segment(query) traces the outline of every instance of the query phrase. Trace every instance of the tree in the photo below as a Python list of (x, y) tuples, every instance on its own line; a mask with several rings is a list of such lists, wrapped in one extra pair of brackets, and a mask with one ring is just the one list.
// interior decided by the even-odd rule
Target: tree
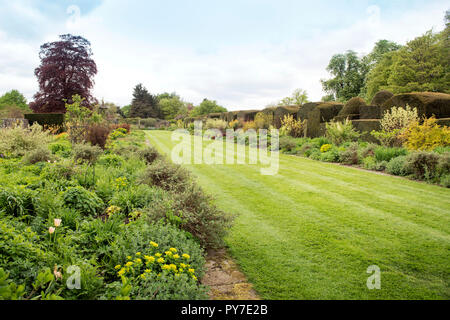
[(157, 98), (148, 92), (148, 91), (142, 84), (138, 84), (134, 89), (133, 95), (133, 99), (131, 105), (129, 116), (133, 118), (137, 117), (144, 118), (160, 118), (160, 111), (158, 107)]
[(306, 90), (298, 89), (296, 89), (290, 97), (287, 97), (281, 100), (278, 105), (282, 106), (301, 105), (302, 105), (308, 102), (308, 96)]
[(67, 34), (60, 36), (60, 41), (42, 44), (40, 52), (41, 65), (35, 70), (35, 74), (38, 79), (39, 86), (39, 90), (34, 97), (34, 102), (30, 103), (31, 109), (35, 112), (41, 112), (45, 113), (56, 112), (66, 112), (65, 101), (71, 103), (72, 96), (79, 95), (84, 98), (83, 103), (86, 107), (96, 103), (90, 91), (94, 84), (93, 78), (97, 72), (97, 68), (96, 64), (92, 58), (92, 53), (89, 41), (82, 37)]
[(5, 107), (17, 107), (24, 110), (29, 110), (29, 109), (26, 98), (17, 90), (11, 90), (0, 97), (0, 108)]
[(187, 108), (185, 104), (177, 94), (173, 93), (171, 94), (165, 93), (158, 95), (158, 104), (162, 115), (163, 115), (164, 119), (168, 120), (175, 119), (176, 116), (182, 114), (187, 114)]
[(217, 102), (213, 100), (209, 100), (205, 98), (200, 105), (194, 108), (192, 112), (192, 116), (199, 116), (208, 114), (213, 113), (218, 113), (227, 112), (227, 109), (217, 104)]
[(130, 112), (131, 108), (131, 105), (126, 105), (121, 108), (119, 112), (124, 116), (122, 117), (129, 117)]
[(344, 54), (338, 54), (333, 56), (326, 70), (334, 77), (328, 80), (321, 80), (324, 91), (329, 95), (333, 95), (334, 100), (346, 101), (359, 95), (364, 85), (365, 73), (365, 68), (361, 60), (354, 51), (348, 51)]
[(381, 90), (388, 90), (394, 93), (403, 93), (417, 91), (443, 92), (450, 93), (450, 72), (448, 38), (444, 34), (448, 32), (448, 28), (442, 32), (435, 34), (430, 31), (421, 36), (416, 38), (397, 51), (390, 52), (384, 56), (377, 66), (369, 73), (366, 86), (367, 88), (367, 94), (370, 98), (377, 92)]

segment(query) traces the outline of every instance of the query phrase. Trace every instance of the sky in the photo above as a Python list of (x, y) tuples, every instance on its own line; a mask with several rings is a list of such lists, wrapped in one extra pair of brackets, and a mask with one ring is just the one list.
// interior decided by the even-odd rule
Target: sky
[(362, 55), (371, 51), (376, 41), (386, 39), (404, 44), (429, 30), (439, 31), (444, 28), (444, 16), (450, 5), (449, 0), (337, 0), (333, 1), (273, 0), (171, 0), (164, 1), (111, 0), (0, 0), (0, 95), (13, 89), (20, 90), (30, 102), (39, 87), (33, 70), (39, 65), (39, 48), (44, 42), (58, 41), (58, 35), (69, 33), (82, 36), (90, 41), (98, 69), (93, 92), (97, 98), (123, 106), (130, 103), (134, 86), (141, 82), (151, 93), (176, 92), (187, 102), (198, 104), (205, 98), (215, 100), (221, 105), (231, 110), (260, 109), (289, 95), (297, 88), (307, 90), (310, 101), (319, 101), (324, 95), (320, 80), (329, 78), (326, 68), (332, 55), (352, 50)]

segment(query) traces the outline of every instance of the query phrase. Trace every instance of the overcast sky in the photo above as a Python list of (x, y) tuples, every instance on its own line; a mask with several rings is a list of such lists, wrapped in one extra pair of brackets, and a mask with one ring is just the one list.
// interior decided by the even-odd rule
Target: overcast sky
[(320, 79), (327, 78), (326, 67), (332, 55), (351, 49), (361, 54), (370, 52), (376, 40), (387, 39), (403, 44), (431, 29), (438, 31), (444, 29), (444, 16), (450, 5), (449, 0), (341, 0), (330, 1), (318, 0), (172, 0), (168, 1), (108, 0), (46, 0), (0, 0), (0, 95), (12, 89), (19, 89), (30, 101), (38, 86), (33, 70), (39, 65), (39, 46), (45, 42), (58, 40), (58, 35), (68, 33), (84, 36), (91, 42), (98, 69), (94, 91), (96, 97), (122, 106), (130, 103), (133, 86), (142, 82), (152, 93), (177, 92), (184, 100), (198, 104), (204, 98), (212, 99), (231, 110), (261, 108), (290, 94), (296, 88), (306, 89), (311, 100), (320, 100), (323, 95)]

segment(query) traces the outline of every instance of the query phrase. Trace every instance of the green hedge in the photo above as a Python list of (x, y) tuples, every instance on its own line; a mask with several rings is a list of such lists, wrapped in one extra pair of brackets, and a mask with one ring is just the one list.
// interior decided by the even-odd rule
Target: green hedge
[(450, 94), (441, 93), (423, 92), (420, 93), (410, 93), (397, 95), (393, 97), (384, 103), (382, 107), (382, 111), (383, 113), (389, 110), (393, 107), (405, 107), (408, 105), (413, 108), (417, 108), (419, 117), (423, 117), (424, 116), (428, 118), (434, 115), (437, 118), (450, 118)]
[(42, 126), (60, 126), (64, 125), (64, 114), (62, 113), (34, 113), (30, 114), (25, 114), (23, 117), (29, 121), (30, 125), (37, 123)]

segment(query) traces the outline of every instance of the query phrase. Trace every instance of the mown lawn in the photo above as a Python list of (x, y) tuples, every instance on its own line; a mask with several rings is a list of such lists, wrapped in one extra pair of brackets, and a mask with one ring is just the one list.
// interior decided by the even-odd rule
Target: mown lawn
[[(187, 166), (207, 192), (215, 196), (217, 205), (223, 210), (238, 214), (234, 226), (226, 240), (232, 255), (263, 299), (450, 299), (450, 190), (432, 185), (292, 156), (280, 155), (280, 174), (273, 176), (260, 175), (260, 165), (191, 165)], [(171, 141), (171, 131), (148, 131), (149, 142), (168, 155), (175, 143)], [(381, 290), (368, 290), (366, 283), (368, 277), (367, 268), (376, 264), (381, 270)]]

